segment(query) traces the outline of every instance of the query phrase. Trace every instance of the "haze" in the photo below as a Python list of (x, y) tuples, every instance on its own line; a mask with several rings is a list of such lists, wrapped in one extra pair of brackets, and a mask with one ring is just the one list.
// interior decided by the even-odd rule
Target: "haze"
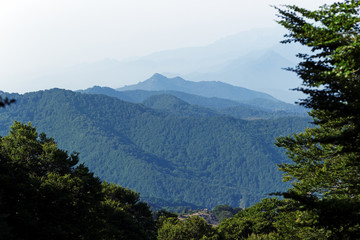
[[(0, 41), (0, 89), (9, 92), (25, 92), (39, 90), (50, 87), (60, 87), (57, 83), (51, 84), (50, 79), (44, 80), (33, 80), (40, 77), (77, 64), (90, 63), (107, 59), (113, 59), (120, 60), (140, 56), (167, 49), (175, 49), (190, 46), (203, 46), (211, 43), (218, 39), (249, 29), (269, 27), (275, 27), (275, 10), (269, 5), (294, 4), (313, 9), (323, 4), (334, 2), (322, 0), (261, 0), (251, 1), (229, 0), (151, 0), (106, 0), (102, 1), (88, 0), (54, 0), (50, 1), (42, 0), (2, 0), (0, 4), (0, 30), (2, 34)], [(135, 82), (119, 79), (118, 87)], [(87, 86), (86, 81), (73, 86)]]

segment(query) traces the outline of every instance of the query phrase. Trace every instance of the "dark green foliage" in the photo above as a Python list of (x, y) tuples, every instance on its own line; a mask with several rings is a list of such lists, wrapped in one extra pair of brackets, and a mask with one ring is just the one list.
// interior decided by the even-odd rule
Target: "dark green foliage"
[(78, 158), (77, 154), (68, 155), (65, 151), (58, 149), (56, 144), (52, 138), (47, 138), (45, 134), (38, 135), (34, 127), (16, 122), (12, 127), (9, 135), (2, 138), (0, 144), (0, 178), (1, 182), (0, 195), (0, 235), (2, 239), (155, 239), (155, 225), (152, 219), (152, 215), (147, 204), (139, 202), (139, 195), (131, 191), (115, 185), (103, 184), (82, 164), (78, 165)]
[(66, 152), (57, 149), (55, 142), (44, 135), (39, 139), (36, 130), (30, 125), (25, 125), (15, 122), (9, 135), (1, 139), (1, 176), (2, 180), (1, 197), (1, 207), (5, 216), (4, 220), (13, 238), (19, 239), (32, 238), (45, 239), (49, 238), (58, 239), (71, 238), (75, 239), (86, 238), (97, 235), (102, 226), (97, 216), (102, 195), (100, 181), (82, 165), (74, 167), (78, 161), (76, 155), (68, 156)]
[(306, 223), (303, 229), (312, 227), (311, 233), (327, 232), (329, 239), (356, 239), (360, 238), (360, 137), (360, 77), (359, 73), (360, 65), (360, 46), (359, 42), (360, 30), (360, 1), (349, 0), (330, 5), (326, 5), (315, 11), (311, 11), (295, 6), (286, 6), (282, 9), (278, 9), (280, 18), (279, 23), (289, 30), (288, 39), (283, 42), (297, 42), (312, 49), (311, 54), (298, 54), (302, 61), (293, 71), (303, 80), (303, 86), (297, 89), (309, 95), (300, 104), (313, 109), (311, 113), (316, 127), (292, 136), (279, 138), (277, 145), (286, 149), (288, 156), (292, 160), (292, 164), (281, 164), (280, 169), (285, 172), (285, 180), (293, 182), (293, 188), (283, 195), (295, 201), (304, 215), (298, 221)]
[(240, 239), (246, 239), (252, 235), (262, 235), (271, 234), (276, 235), (277, 233), (276, 225), (274, 223), (278, 220), (281, 215), (281, 208), (286, 203), (275, 198), (273, 199), (263, 199), (262, 202), (258, 203), (251, 207), (241, 211), (232, 218), (226, 219), (220, 223), (220, 224), (217, 228), (217, 230), (222, 237), (222, 239), (227, 239), (231, 240)]
[(156, 221), (156, 225), (158, 230), (163, 224), (166, 219), (171, 218), (177, 218), (178, 216), (177, 214), (167, 211), (163, 209), (159, 210), (160, 211), (155, 212), (154, 217)]
[(158, 231), (158, 240), (187, 240), (194, 239), (192, 240), (209, 239), (218, 239), (215, 230), (203, 219), (197, 216), (193, 216), (182, 221), (176, 218), (172, 217), (165, 219), (162, 224)]
[(153, 220), (152, 213), (146, 203), (141, 202), (138, 194), (128, 189), (123, 188), (114, 184), (109, 184), (105, 181), (102, 185), (102, 191), (105, 195), (105, 199), (103, 203), (104, 210), (107, 221), (105, 228), (101, 233), (104, 239), (154, 239), (155, 233), (155, 223)]
[(273, 145), (274, 137), (303, 130), (308, 121), (303, 118), (284, 118), (273, 120), (246, 121), (220, 116), (202, 118), (196, 117), (171, 116), (149, 109), (142, 105), (128, 103), (107, 96), (76, 93), (69, 91), (55, 89), (44, 91), (15, 96), (17, 103), (1, 110), (0, 119), (1, 132), (4, 134), (15, 118), (24, 122), (31, 121), (40, 130), (54, 136), (62, 149), (81, 152), (81, 160), (100, 178), (141, 192), (144, 199), (155, 199), (158, 205), (163, 198), (171, 207), (212, 208), (219, 204), (227, 204), (237, 208), (241, 203), (241, 207), (248, 206), (258, 201), (270, 193), (285, 190), (287, 186), (281, 182), (281, 174), (277, 170), (275, 164), (286, 160), (284, 154)]
[(218, 205), (214, 207), (212, 211), (212, 214), (214, 214), (219, 222), (220, 222), (225, 219), (228, 218), (232, 217), (240, 211), (241, 211), (241, 208), (235, 208), (235, 209), (228, 205)]

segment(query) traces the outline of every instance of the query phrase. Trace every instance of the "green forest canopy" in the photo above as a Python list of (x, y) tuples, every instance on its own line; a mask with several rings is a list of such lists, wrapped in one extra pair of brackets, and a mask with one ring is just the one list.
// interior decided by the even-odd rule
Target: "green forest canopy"
[(15, 122), (8, 136), (1, 138), (0, 147), (0, 177), (1, 181), (0, 198), (0, 235), (2, 239), (136, 239), (155, 239), (155, 223), (148, 205), (140, 201), (137, 193), (113, 184), (102, 182), (82, 164), (78, 165), (78, 156), (59, 149), (55, 141), (44, 134), (39, 135), (34, 127), (29, 124), (23, 124)]
[[(288, 155), (292, 162), (280, 164), (280, 169), (286, 173), (285, 180), (292, 180), (292, 188), (282, 194), (286, 199), (265, 199), (249, 208), (239, 212), (235, 217), (224, 220), (218, 227), (211, 227), (201, 219), (196, 217), (180, 221), (170, 214), (159, 215), (156, 224), (152, 219), (148, 206), (140, 202), (136, 193), (112, 184), (102, 183), (83, 164), (77, 165), (77, 154), (68, 155), (65, 151), (58, 149), (53, 139), (43, 134), (39, 135), (32, 126), (15, 122), (9, 135), (1, 139), (0, 148), (0, 176), (3, 183), (0, 194), (0, 223), (2, 235), (8, 238), (25, 238), (31, 236), (42, 240), (46, 237), (77, 239), (91, 238), (120, 239), (301, 239), (360, 239), (359, 150), (359, 91), (360, 47), (359, 42), (360, 2), (351, 0), (322, 7), (314, 12), (294, 6), (285, 6), (279, 9), (280, 23), (290, 31), (287, 42), (298, 42), (313, 49), (312, 55), (299, 55), (303, 60), (294, 70), (304, 81), (303, 87), (298, 89), (309, 96), (302, 104), (313, 109), (311, 114), (317, 126), (301, 133), (279, 138), (277, 145), (286, 149)], [(103, 112), (93, 112), (103, 117)], [(7, 119), (10, 115), (2, 118)]]
[(5, 135), (14, 120), (33, 123), (39, 130), (53, 136), (57, 141), (60, 147), (70, 152), (75, 151), (80, 153), (81, 161), (101, 179), (116, 183), (142, 193), (143, 198), (158, 207), (179, 207), (180, 212), (184, 207), (193, 208), (212, 208), (219, 204), (227, 204), (235, 207), (251, 205), (265, 197), (271, 192), (284, 191), (288, 185), (281, 183), (281, 174), (277, 169), (275, 164), (286, 161), (285, 153), (274, 146), (274, 139), (281, 135), (285, 136), (293, 132), (302, 132), (309, 123), (308, 118), (290, 117), (266, 120), (247, 121), (219, 115), (208, 117), (175, 116), (153, 110), (142, 105), (129, 103), (108, 96), (84, 94), (58, 89), (54, 89), (13, 96), (18, 102), (0, 111), (0, 134)]

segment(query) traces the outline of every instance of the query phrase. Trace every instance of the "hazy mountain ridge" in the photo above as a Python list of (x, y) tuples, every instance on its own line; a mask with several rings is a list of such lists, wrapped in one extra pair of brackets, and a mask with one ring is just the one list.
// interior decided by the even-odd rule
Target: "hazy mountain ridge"
[(287, 160), (282, 152), (273, 145), (274, 137), (302, 130), (307, 124), (307, 120), (302, 118), (286, 118), (275, 120), (247, 121), (221, 116), (198, 117), (175, 116), (153, 110), (142, 105), (125, 102), (115, 98), (101, 95), (76, 93), (59, 89), (14, 95), (18, 102), (0, 111), (0, 134), (5, 135), (13, 121), (32, 122), (40, 132), (44, 132), (58, 141), (60, 147), (72, 151), (80, 152), (80, 158), (102, 179), (117, 183), (140, 192), (142, 196), (160, 203), (171, 202), (175, 207), (183, 204), (210, 208), (218, 204), (228, 204), (238, 207), (240, 199), (246, 205), (256, 202), (270, 192), (283, 190), (287, 187), (281, 181), (281, 174), (277, 171), (275, 163)]
[[(259, 91), (267, 92), (281, 100), (292, 103), (300, 97), (299, 93), (288, 91), (299, 86), (300, 82), (294, 74), (282, 70), (282, 68), (295, 66), (296, 60), (294, 56), (299, 51), (299, 47), (284, 46), (279, 43), (283, 38), (283, 31), (275, 27), (275, 29), (260, 29), (243, 32), (224, 38), (206, 46), (183, 48), (158, 52), (130, 60), (105, 59), (97, 62), (80, 64), (40, 78), (44, 80), (51, 79), (52, 86), (56, 85), (63, 88), (76, 89), (83, 89), (89, 86), (98, 85), (109, 86), (116, 89), (122, 85), (139, 82), (156, 72), (172, 76), (179, 76), (194, 81), (219, 81)], [(79, 81), (83, 85), (76, 85)]]
[(132, 90), (143, 90), (152, 91), (171, 90), (178, 91), (206, 97), (214, 97), (223, 98), (231, 100), (240, 102), (254, 99), (259, 98), (270, 99), (268, 100), (279, 101), (268, 94), (230, 85), (222, 82), (208, 81), (197, 82), (187, 81), (180, 77), (168, 78), (160, 74), (156, 73), (153, 76), (146, 80), (137, 84), (123, 87), (115, 90), (121, 91)]
[(156, 91), (136, 90), (118, 91), (114, 89), (107, 87), (94, 86), (94, 87), (83, 90), (78, 90), (78, 92), (86, 93), (91, 94), (103, 94), (109, 96), (115, 97), (125, 101), (136, 103), (141, 103), (151, 96), (156, 95), (161, 95), (165, 94), (172, 95), (178, 98), (191, 104), (198, 105), (211, 108), (223, 108), (237, 106), (239, 105), (239, 103), (231, 100), (224, 99), (213, 97), (209, 98), (183, 92), (168, 90)]
[[(301, 107), (295, 105), (282, 102), (267, 94), (247, 89), (234, 86), (220, 82), (194, 82), (185, 80), (179, 77), (172, 78), (168, 78), (160, 74), (155, 74), (150, 78), (137, 84), (115, 90), (107, 87), (100, 87), (96, 86), (79, 92), (94, 94), (104, 94), (110, 96), (116, 97), (123, 100), (137, 103), (141, 103), (145, 101), (150, 97), (163, 94), (172, 95), (190, 104), (199, 106), (209, 108), (214, 112), (227, 115), (245, 118), (250, 117), (268, 118), (268, 116), (276, 115), (283, 116), (289, 115), (298, 116), (306, 116), (306, 111)], [(232, 110), (236, 110), (236, 114), (232, 114)], [(241, 110), (245, 114), (239, 114)]]

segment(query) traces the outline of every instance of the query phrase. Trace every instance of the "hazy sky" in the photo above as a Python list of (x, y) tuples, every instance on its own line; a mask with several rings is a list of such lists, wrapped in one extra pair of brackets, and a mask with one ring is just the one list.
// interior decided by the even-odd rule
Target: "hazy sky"
[(23, 92), (27, 90), (21, 88), (24, 77), (28, 75), (28, 79), (38, 76), (40, 72), (46, 73), (84, 62), (89, 63), (107, 58), (111, 58), (119, 60), (136, 56), (142, 56), (156, 51), (191, 46), (199, 46), (206, 45), (220, 38), (246, 30), (254, 28), (275, 26), (275, 11), (269, 5), (294, 4), (308, 8), (314, 8), (325, 3), (331, 3), (335, 1), (322, 0), (172, 0), (47, 0), (0, 0), (0, 90), (15, 92)]

